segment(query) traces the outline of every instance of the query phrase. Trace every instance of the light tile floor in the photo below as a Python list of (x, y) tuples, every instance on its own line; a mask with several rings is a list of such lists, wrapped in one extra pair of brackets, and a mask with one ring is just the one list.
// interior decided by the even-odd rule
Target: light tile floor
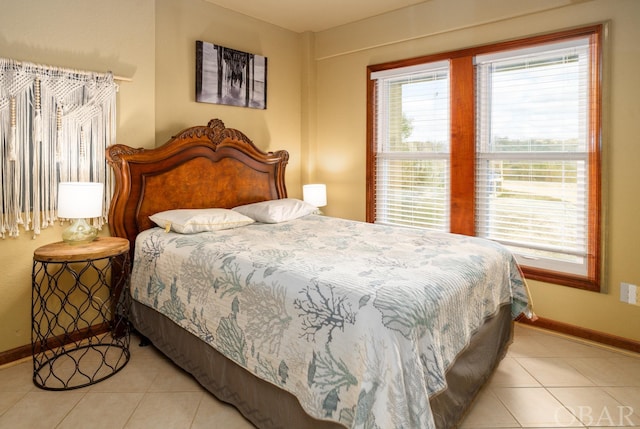
[(577, 339), (517, 324), (515, 338), (506, 356), (479, 395), (460, 427), (462, 429), (501, 428), (547, 428), (570, 427), (586, 428), (621, 427), (640, 429), (640, 355), (585, 342)]
[[(517, 324), (514, 342), (495, 373), (477, 397), (459, 429), (502, 428), (543, 428), (576, 427), (582, 428), (623, 427), (640, 429), (640, 355), (607, 348)], [(116, 375), (90, 387), (62, 392), (43, 391), (31, 383), (32, 362), (27, 360), (0, 368), (0, 429), (98, 428), (247, 429), (253, 428), (235, 409), (216, 400), (199, 386), (191, 377), (176, 367), (152, 347), (139, 348), (136, 339), (132, 338), (132, 356), (128, 365)]]

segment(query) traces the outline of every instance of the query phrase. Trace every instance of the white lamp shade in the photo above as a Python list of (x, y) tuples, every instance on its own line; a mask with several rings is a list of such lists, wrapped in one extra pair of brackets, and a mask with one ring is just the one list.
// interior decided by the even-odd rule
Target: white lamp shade
[(316, 207), (323, 207), (327, 205), (326, 184), (308, 184), (303, 186), (303, 199), (304, 201), (313, 205)]
[(91, 218), (102, 216), (102, 207), (104, 191), (104, 187), (102, 183), (96, 182), (60, 182), (58, 190), (58, 217), (66, 219)]

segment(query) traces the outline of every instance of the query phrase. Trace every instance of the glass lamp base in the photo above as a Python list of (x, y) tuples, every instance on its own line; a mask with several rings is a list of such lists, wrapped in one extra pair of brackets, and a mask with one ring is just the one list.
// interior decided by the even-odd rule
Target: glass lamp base
[(71, 225), (63, 231), (62, 236), (63, 241), (69, 244), (83, 244), (91, 242), (98, 236), (98, 229), (88, 224), (84, 218), (75, 219)]

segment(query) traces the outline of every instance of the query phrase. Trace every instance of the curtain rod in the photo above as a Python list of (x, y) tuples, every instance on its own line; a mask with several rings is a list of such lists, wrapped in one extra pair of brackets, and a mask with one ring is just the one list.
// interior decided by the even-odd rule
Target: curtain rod
[[(0, 58), (8, 62), (10, 62), (18, 66), (26, 65), (28, 64), (38, 68), (50, 69), (69, 73), (86, 74), (108, 74), (106, 73), (97, 72), (89, 71), (85, 71), (76, 69), (54, 66), (38, 64), (33, 63), (29, 62), (24, 62), (17, 60)], [(113, 75), (113, 79), (117, 81), (126, 82), (131, 82), (134, 80), (131, 78), (115, 75)]]

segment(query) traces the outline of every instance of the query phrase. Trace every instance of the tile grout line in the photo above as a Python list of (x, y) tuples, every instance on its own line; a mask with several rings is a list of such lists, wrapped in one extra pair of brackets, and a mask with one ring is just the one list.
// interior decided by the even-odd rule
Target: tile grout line
[[(147, 386), (145, 390), (140, 397), (136, 405), (132, 410), (122, 427), (123, 429), (126, 428), (144, 400), (148, 393), (150, 393), (149, 391), (154, 382), (159, 375), (159, 370), (154, 376), (150, 383)], [(151, 347), (151, 345), (147, 345), (146, 347)], [(139, 348), (144, 346), (138, 345)]]
[(490, 388), (496, 398), (500, 403), (507, 411), (509, 414), (518, 425), (520, 428), (524, 428), (523, 424), (520, 421), (511, 410), (502, 400), (499, 395), (496, 394), (493, 387)]
[(193, 416), (190, 423), (189, 428), (193, 428), (196, 419), (198, 415), (198, 411), (199, 411), (203, 401), (205, 397), (204, 392), (203, 393), (200, 397), (200, 399), (197, 407), (196, 408)]
[[(54, 426), (54, 428), (59, 428), (60, 426), (64, 421), (78, 405), (82, 400), (84, 398), (85, 398), (89, 390), (85, 390), (75, 403), (60, 419)], [(82, 389), (76, 389), (74, 390), (78, 391), (85, 388), (80, 388)]]

